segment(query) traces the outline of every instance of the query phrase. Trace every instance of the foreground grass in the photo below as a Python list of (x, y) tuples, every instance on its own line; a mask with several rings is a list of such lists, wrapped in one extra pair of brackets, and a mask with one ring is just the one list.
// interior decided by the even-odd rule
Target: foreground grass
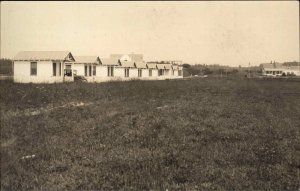
[[(80, 83), (44, 85), (1, 83), (1, 190), (35, 189), (40, 190), (104, 190), (131, 190), (166, 190), (223, 190), (292, 190), (299, 189), (300, 151), (300, 82), (284, 80), (247, 80), (202, 79), (198, 80), (164, 81), (144, 82), (140, 81), (93, 84)], [(65, 105), (69, 103), (82, 103), (77, 106)], [(21, 159), (28, 155), (36, 155), (32, 158)]]

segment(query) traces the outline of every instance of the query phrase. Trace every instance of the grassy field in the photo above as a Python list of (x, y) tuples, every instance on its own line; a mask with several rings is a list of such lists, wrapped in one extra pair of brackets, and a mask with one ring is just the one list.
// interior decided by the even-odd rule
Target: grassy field
[(1, 190), (151, 190), (298, 190), (300, 186), (300, 82), (286, 79), (282, 80), (270, 79), (212, 79), (207, 78), (175, 81), (146, 81), (116, 82), (97, 84), (88, 83), (44, 84), (15, 84), (8, 82), (1, 82), (0, 88), (1, 112)]

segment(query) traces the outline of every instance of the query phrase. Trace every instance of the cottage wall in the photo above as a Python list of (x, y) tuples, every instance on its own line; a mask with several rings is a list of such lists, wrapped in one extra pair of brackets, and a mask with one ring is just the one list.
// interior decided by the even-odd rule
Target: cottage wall
[[(77, 64), (73, 64), (73, 73), (75, 69), (76, 71), (76, 75), (79, 76), (84, 76), (84, 77), (88, 82), (92, 82), (94, 81), (93, 70), (93, 65), (86, 64), (82, 63), (75, 63)], [(90, 77), (89, 75), (89, 67), (88, 70), (88, 76), (85, 76), (85, 65), (89, 66), (87, 67), (92, 66), (92, 72)]]
[(152, 76), (149, 78), (157, 78), (158, 76), (158, 69), (152, 69)]
[(101, 65), (97, 65), (96, 68), (96, 77), (104, 77), (104, 78), (108, 77), (108, 67), (106, 66)]
[(122, 70), (120, 68), (116, 67), (114, 67), (114, 76), (108, 76), (108, 67), (112, 67), (111, 66), (101, 65), (97, 65), (96, 68), (96, 76), (93, 77), (95, 83), (96, 82), (105, 82), (110, 81), (123, 80), (121, 79), (125, 77), (120, 77), (121, 75)]
[(136, 68), (130, 68), (129, 71), (129, 77), (134, 79), (138, 78), (138, 69)]
[(85, 73), (84, 68), (84, 64), (73, 64), (73, 73), (75, 69), (76, 71), (76, 75), (80, 76), (84, 76), (85, 75), (84, 71)]
[(142, 69), (142, 78), (149, 78), (149, 69)]
[[(61, 76), (53, 76), (53, 68), (52, 61), (37, 61), (37, 75), (30, 75), (30, 69), (31, 71), (30, 65), (31, 61), (14, 61), (14, 80), (15, 82), (24, 83), (31, 83), (29, 82), (36, 83), (50, 83), (63, 82), (64, 77), (63, 79), (64, 74), (63, 69), (64, 67), (62, 63), (61, 73)], [(59, 68), (57, 68), (57, 75), (59, 75)]]
[(174, 77), (176, 77), (177, 79), (178, 75), (178, 70), (174, 70)]
[(126, 68), (120, 67), (115, 67), (114, 73), (114, 77), (118, 77), (123, 78), (125, 77), (125, 74), (124, 69)]

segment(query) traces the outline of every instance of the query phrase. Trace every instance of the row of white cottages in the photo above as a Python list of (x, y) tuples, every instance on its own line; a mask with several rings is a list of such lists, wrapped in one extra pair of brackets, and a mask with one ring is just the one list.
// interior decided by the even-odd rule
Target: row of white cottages
[(167, 63), (162, 64), (154, 62), (144, 62), (142, 54), (129, 54), (125, 55), (121, 54), (113, 54), (108, 58), (100, 58), (97, 56), (82, 56), (74, 57), (69, 51), (22, 51), (17, 54), (13, 60), (14, 76), (14, 81), (20, 83), (55, 83), (69, 81), (74, 81), (74, 76), (82, 76), (89, 82), (101, 82), (119, 80), (132, 80), (136, 79), (147, 80), (159, 80), (181, 78), (183, 77), (182, 66), (177, 64)]

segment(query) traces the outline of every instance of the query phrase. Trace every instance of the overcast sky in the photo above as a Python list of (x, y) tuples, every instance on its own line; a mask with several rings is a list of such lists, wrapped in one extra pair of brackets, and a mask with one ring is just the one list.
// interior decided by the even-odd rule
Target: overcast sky
[(155, 60), (182, 60), (188, 63), (224, 64), (233, 66), (238, 65), (246, 66), (249, 62), (253, 65), (274, 60), (279, 62), (299, 60), (299, 3), (295, 1), (266, 1), (262, 2), (254, 1), (235, 2), (231, 1), (211, 2), (195, 1), (185, 2), (181, 1), (167, 2), (132, 2), (128, 2), (1, 2), (1, 57), (13, 58), (18, 51), (29, 50), (69, 50), (75, 55), (97, 55), (101, 57), (107, 57), (112, 53), (143, 53), (146, 61)]

